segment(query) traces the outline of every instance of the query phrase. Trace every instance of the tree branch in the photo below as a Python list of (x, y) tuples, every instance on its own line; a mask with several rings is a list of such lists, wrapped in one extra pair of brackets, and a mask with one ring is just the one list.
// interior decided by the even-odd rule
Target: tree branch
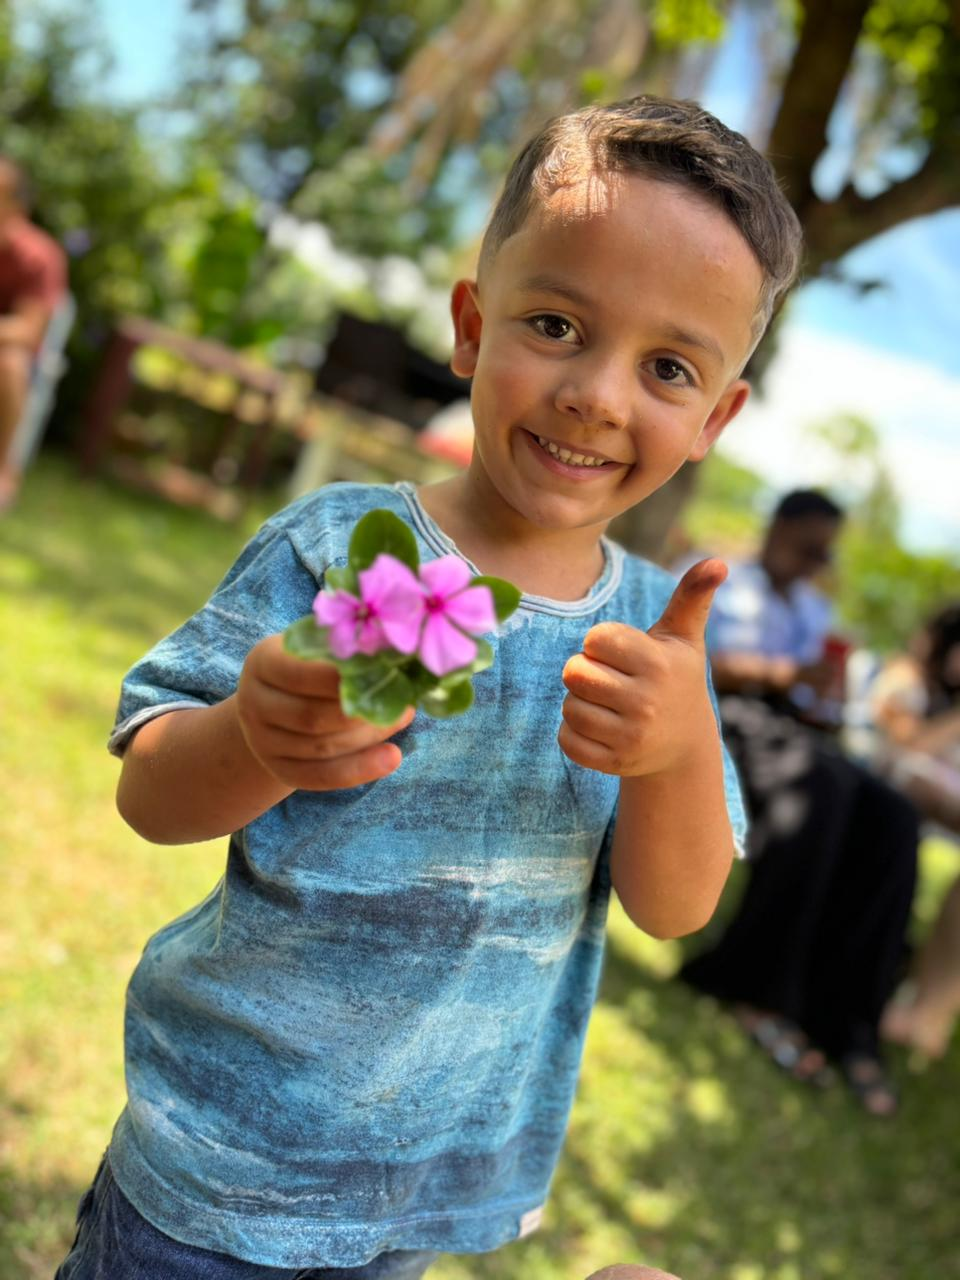
[(813, 274), (826, 263), (836, 260), (858, 245), (902, 222), (960, 204), (960, 159), (954, 150), (941, 145), (932, 151), (917, 172), (873, 198), (863, 197), (849, 184), (833, 202), (816, 201), (808, 205), (804, 222), (808, 270)]
[(813, 167), (826, 146), (828, 122), (848, 71), (870, 0), (805, 0), (803, 26), (784, 85), (779, 109), (770, 137), (767, 152), (801, 221), (805, 221), (807, 203), (815, 199), (811, 178)]

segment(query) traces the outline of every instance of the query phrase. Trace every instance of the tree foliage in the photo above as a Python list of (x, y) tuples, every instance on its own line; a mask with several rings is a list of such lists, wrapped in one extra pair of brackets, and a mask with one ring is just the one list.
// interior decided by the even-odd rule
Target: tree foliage
[[(335, 4), (319, 0), (242, 0), (239, 22), (228, 24), (226, 0), (193, 0), (193, 11), (205, 20), (204, 32), (196, 38), (187, 98), (200, 108), (209, 138), (216, 137), (228, 165), (254, 190), (303, 216), (326, 221), (344, 247), (367, 253), (405, 252), (417, 256), (425, 244), (451, 246), (476, 230), (518, 140), (548, 116), (584, 102), (672, 84), (682, 45), (719, 37), (723, 6), (713, 0), (662, 0), (647, 6), (628, 0), (557, 0), (547, 9), (535, 0), (465, 0), (433, 0), (413, 6), (382, 0)], [(216, 96), (202, 92), (212, 80), (223, 86)]]
[[(412, 7), (386, 0), (332, 3), (316, 0), (193, 0), (193, 10), (205, 23), (194, 44), (194, 69), (188, 93), (227, 162), (252, 190), (332, 226), (343, 245), (369, 252), (417, 252), (424, 243), (448, 244), (475, 228), (518, 140), (553, 112), (634, 92), (695, 91), (698, 59), (726, 32), (732, 0), (558, 0), (546, 10), (534, 0), (429, 0)], [(772, 120), (756, 122), (806, 229), (811, 272), (819, 271), (865, 239), (905, 219), (958, 203), (960, 191), (960, 24), (949, 0), (800, 0), (779, 9), (779, 45), (787, 54), (767, 67)], [(854, 139), (849, 170), (839, 192), (825, 195), (817, 189), (816, 170), (838, 110), (852, 119)], [(770, 24), (770, 6), (746, 5)], [(217, 94), (203, 91), (213, 81), (221, 86)]]
[(848, 508), (848, 517), (840, 543), (837, 571), (840, 585), (837, 608), (844, 624), (861, 642), (884, 653), (904, 648), (921, 623), (949, 600), (960, 598), (960, 560), (949, 555), (910, 551), (902, 545), (900, 535), (900, 508), (895, 486), (883, 456), (882, 446), (875, 426), (858, 415), (844, 414), (810, 426), (810, 438), (831, 449), (836, 460), (836, 493)]

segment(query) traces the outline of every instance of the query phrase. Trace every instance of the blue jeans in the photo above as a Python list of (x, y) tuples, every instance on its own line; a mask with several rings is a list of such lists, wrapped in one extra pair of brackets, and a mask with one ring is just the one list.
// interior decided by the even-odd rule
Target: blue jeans
[(70, 1251), (53, 1280), (417, 1280), (439, 1255), (421, 1251), (399, 1251), (384, 1253), (359, 1267), (287, 1269), (264, 1266), (175, 1241), (148, 1223), (124, 1196), (115, 1182), (105, 1155), (93, 1183), (81, 1199), (77, 1214), (78, 1233)]

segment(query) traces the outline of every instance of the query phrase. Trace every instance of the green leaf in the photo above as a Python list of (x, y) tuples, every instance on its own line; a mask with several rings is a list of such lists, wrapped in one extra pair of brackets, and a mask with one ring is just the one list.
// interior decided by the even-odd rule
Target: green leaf
[(284, 649), (295, 656), (305, 659), (333, 660), (327, 644), (327, 628), (318, 625), (312, 613), (300, 619), (285, 630), (283, 638)]
[(471, 579), (470, 586), (485, 585), (490, 589), (498, 622), (502, 622), (514, 612), (518, 606), (521, 598), (521, 592), (516, 586), (505, 580), (484, 574)]
[(342, 590), (354, 595), (358, 594), (359, 587), (356, 572), (348, 566), (342, 567), (333, 567), (324, 572), (324, 587), (334, 591)]
[(494, 659), (494, 652), (492, 646), (486, 641), (482, 639), (476, 639), (477, 649), (477, 655), (467, 669), (471, 675), (487, 669), (493, 665)]
[(352, 570), (358, 572), (370, 566), (379, 554), (384, 553), (392, 555), (416, 572), (419, 566), (419, 555), (413, 531), (398, 517), (386, 509), (377, 509), (366, 514), (355, 526), (349, 545), (349, 563)]
[(420, 704), (425, 712), (435, 718), (446, 718), (465, 712), (474, 702), (474, 691), (469, 678), (463, 678), (451, 686), (441, 686), (423, 696)]
[(342, 675), (340, 686), (340, 703), (345, 714), (362, 718), (374, 724), (387, 725), (397, 720), (406, 708), (416, 702), (413, 686), (410, 681), (398, 667), (375, 661), (366, 671)]
[(417, 658), (410, 658), (404, 669), (404, 673), (410, 681), (416, 697), (418, 700), (437, 686), (437, 677), (427, 670)]

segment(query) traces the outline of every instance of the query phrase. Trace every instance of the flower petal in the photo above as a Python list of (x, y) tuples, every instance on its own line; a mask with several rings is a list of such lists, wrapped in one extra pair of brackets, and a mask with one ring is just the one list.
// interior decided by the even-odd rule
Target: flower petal
[(340, 622), (354, 619), (361, 602), (348, 592), (338, 590), (333, 593), (322, 591), (315, 597), (313, 604), (314, 615), (319, 625), (331, 626)]
[(436, 676), (442, 676), (473, 661), (477, 652), (477, 644), (452, 625), (440, 612), (428, 616), (421, 639), (418, 656), (425, 667)]
[(420, 566), (420, 579), (429, 594), (442, 598), (446, 598), (466, 587), (474, 575), (468, 565), (457, 555), (449, 554)]
[(382, 626), (378, 618), (369, 617), (356, 624), (356, 648), (365, 655), (371, 655), (389, 646)]
[(346, 659), (355, 655), (358, 650), (356, 635), (356, 624), (352, 619), (339, 621), (330, 626), (328, 637), (330, 650), (334, 656), (340, 659)]
[(407, 565), (387, 553), (380, 553), (367, 569), (361, 571), (358, 575), (362, 598), (369, 604), (379, 606), (382, 601), (394, 597), (401, 598), (422, 593), (416, 576)]
[(418, 645), (425, 606), (424, 592), (419, 582), (408, 566), (386, 553), (381, 553), (367, 570), (361, 571), (359, 578), (364, 600), (377, 614), (388, 643), (403, 653), (413, 653)]
[(492, 594), (488, 586), (481, 585), (474, 587), (469, 587), (448, 598), (443, 609), (444, 616), (464, 630), (474, 635), (481, 635), (496, 628), (497, 619)]

